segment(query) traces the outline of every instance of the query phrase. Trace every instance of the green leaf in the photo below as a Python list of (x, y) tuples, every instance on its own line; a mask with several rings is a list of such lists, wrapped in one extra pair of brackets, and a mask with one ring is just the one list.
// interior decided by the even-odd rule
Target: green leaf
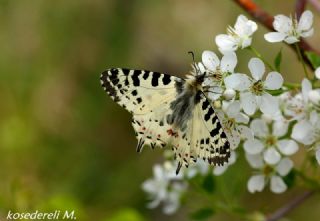
[(213, 193), (215, 188), (214, 179), (213, 174), (209, 173), (204, 179), (202, 185), (203, 189), (207, 191), (209, 193)]
[(209, 218), (214, 215), (214, 210), (211, 208), (203, 208), (201, 209), (200, 209), (194, 212), (190, 215), (191, 219), (196, 220), (205, 220)]
[(309, 51), (310, 52), (305, 52), (306, 55), (308, 59), (312, 65), (314, 69), (315, 69), (320, 66), (320, 56), (317, 54), (313, 52)]
[(288, 188), (291, 188), (294, 184), (296, 179), (294, 178), (296, 178), (296, 174), (294, 170), (291, 170), (290, 173), (283, 178), (285, 183), (287, 184)]
[(276, 71), (280, 72), (280, 67), (282, 59), (282, 50), (281, 48), (277, 55), (274, 61), (274, 63)]

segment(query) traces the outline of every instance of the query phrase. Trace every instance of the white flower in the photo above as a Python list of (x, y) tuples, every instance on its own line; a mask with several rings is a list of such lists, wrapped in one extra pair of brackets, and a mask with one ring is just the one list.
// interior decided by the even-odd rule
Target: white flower
[[(248, 124), (249, 120), (249, 117), (245, 114), (241, 112), (240, 102), (239, 101), (235, 101), (230, 103), (224, 102), (223, 103), (223, 109), (225, 114), (224, 117), (221, 117), (224, 128), (229, 141), (231, 149), (233, 149), (237, 148), (240, 142), (241, 138), (241, 136), (244, 138), (249, 139), (253, 139), (253, 135), (252, 131), (244, 124)], [(219, 115), (222, 112), (218, 112)]]
[(145, 181), (142, 185), (142, 189), (149, 194), (150, 199), (152, 200), (147, 206), (150, 208), (154, 208), (158, 206), (162, 201), (164, 206), (162, 211), (167, 214), (171, 214), (175, 212), (178, 208), (180, 204), (180, 199), (181, 195), (186, 191), (187, 185), (182, 179), (182, 175), (175, 175), (175, 165), (168, 161), (167, 161), (162, 165), (154, 165), (153, 170), (154, 177)]
[(228, 29), (228, 34), (221, 34), (216, 36), (215, 41), (218, 46), (219, 50), (223, 53), (224, 53), (237, 50), (239, 48), (245, 48), (251, 45), (253, 32), (254, 33), (257, 29), (257, 24), (253, 21), (249, 20), (243, 15), (239, 15), (235, 24), (234, 28), (230, 27)]
[(252, 58), (249, 62), (248, 66), (251, 72), (252, 78), (244, 74), (239, 73), (233, 74), (225, 78), (225, 84), (227, 88), (231, 88), (240, 91), (240, 97), (241, 105), (243, 109), (246, 114), (251, 115), (255, 113), (258, 106), (263, 114), (276, 114), (279, 110), (279, 106), (277, 98), (269, 94), (266, 90), (275, 90), (280, 89), (283, 83), (283, 79), (280, 73), (274, 71), (269, 73), (268, 74), (265, 81), (262, 80), (265, 70), (265, 66), (263, 62), (258, 58)]
[(298, 42), (300, 38), (301, 37), (305, 38), (313, 35), (313, 30), (312, 26), (313, 22), (313, 15), (311, 11), (307, 10), (302, 14), (299, 21), (295, 18), (288, 17), (283, 15), (276, 15), (273, 24), (274, 29), (278, 32), (271, 32), (264, 35), (265, 39), (270, 42), (277, 42), (284, 41), (289, 44), (292, 44)]
[(284, 107), (284, 114), (287, 116), (291, 117), (291, 120), (297, 120), (299, 121), (304, 119), (308, 119), (310, 114), (314, 108), (314, 106), (320, 105), (317, 103), (320, 91), (318, 89), (313, 91), (311, 82), (307, 79), (306, 78), (302, 80), (301, 87), (301, 93), (299, 93), (294, 96), (290, 96), (286, 99), (283, 101)]
[(315, 155), (318, 162), (320, 165), (320, 119), (319, 115), (316, 111), (312, 111), (310, 114), (310, 120), (304, 119), (295, 124), (292, 131), (291, 137), (301, 143), (305, 145), (310, 145), (315, 151)]
[(286, 156), (290, 156), (298, 151), (298, 144), (294, 140), (283, 138), (282, 137), (287, 134), (288, 130), (288, 123), (283, 121), (274, 121), (272, 125), (272, 130), (270, 131), (265, 121), (261, 119), (255, 119), (251, 122), (250, 126), (256, 138), (252, 140), (248, 140), (244, 142), (244, 148), (247, 153), (252, 155), (262, 153), (263, 158), (266, 163), (270, 165), (274, 165), (278, 163), (281, 159), (281, 154)]
[(202, 62), (204, 66), (204, 72), (207, 72), (206, 77), (207, 75), (207, 77), (203, 83), (204, 90), (209, 92), (208, 93), (208, 97), (213, 101), (218, 99), (222, 94), (224, 90), (225, 89), (223, 84), (224, 82), (224, 78), (228, 75), (234, 72), (234, 68), (236, 67), (237, 63), (237, 58), (235, 53), (231, 52), (232, 53), (227, 53), (222, 57), (221, 62), (218, 57), (214, 52), (210, 51), (204, 51), (202, 54)]
[(269, 165), (264, 162), (261, 154), (254, 155), (246, 154), (246, 158), (249, 164), (254, 168), (258, 170), (258, 174), (254, 175), (249, 178), (247, 185), (248, 190), (252, 193), (257, 192), (261, 192), (265, 188), (266, 184), (270, 181), (270, 190), (275, 193), (281, 193), (287, 190), (287, 186), (283, 180), (282, 177), (286, 176), (291, 170), (293, 167), (293, 162), (288, 158), (283, 158), (278, 164), (274, 165)]

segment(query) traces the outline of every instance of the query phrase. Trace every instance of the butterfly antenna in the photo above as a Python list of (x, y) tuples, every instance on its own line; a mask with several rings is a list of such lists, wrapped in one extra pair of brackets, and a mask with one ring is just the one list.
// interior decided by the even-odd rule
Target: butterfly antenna
[(193, 62), (193, 64), (192, 64), (195, 69), (198, 75), (199, 73), (200, 75), (200, 69), (196, 63), (195, 60), (194, 52), (193, 51), (189, 51), (188, 54), (191, 54)]

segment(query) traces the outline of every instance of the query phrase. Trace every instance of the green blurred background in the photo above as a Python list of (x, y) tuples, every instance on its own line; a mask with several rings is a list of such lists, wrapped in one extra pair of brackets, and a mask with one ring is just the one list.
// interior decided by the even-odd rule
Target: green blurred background
[[(214, 41), (214, 35), (225, 33), (228, 23), (233, 25), (239, 13), (244, 13), (233, 1), (205, 0), (200, 1), (184, 0), (61, 0), (52, 1), (33, 0), (0, 0), (0, 193), (0, 220), (4, 220), (9, 209), (19, 212), (39, 210), (50, 211), (57, 209), (75, 210), (77, 220), (126, 221), (172, 220), (188, 220), (188, 214), (198, 208), (191, 194), (186, 196), (186, 205), (181, 208), (175, 216), (164, 216), (160, 209), (150, 210), (145, 208), (147, 195), (141, 190), (141, 183), (152, 175), (152, 166), (157, 162), (162, 162), (162, 150), (151, 151), (147, 149), (139, 156), (135, 151), (136, 142), (128, 113), (109, 99), (100, 87), (99, 76), (102, 71), (111, 67), (124, 67), (154, 70), (181, 76), (189, 71), (191, 59), (187, 52), (193, 49), (199, 61), (203, 50), (217, 50)], [(260, 194), (248, 194), (246, 190), (246, 182), (251, 173), (247, 165), (240, 160), (237, 166), (230, 169), (224, 176), (216, 178), (216, 194), (212, 197), (219, 197), (223, 188), (230, 199), (240, 203), (250, 211), (259, 210), (269, 213), (304, 190), (299, 188), (293, 189), (281, 195), (274, 195), (266, 191)], [(252, 44), (271, 61), (282, 46), (284, 60), (282, 69), (287, 80), (297, 82), (302, 79), (302, 69), (291, 50), (281, 44), (270, 44), (265, 42), (262, 35), (267, 31), (260, 26)], [(315, 196), (288, 216), (295, 220), (300, 220), (320, 216), (319, 196)], [(255, 1), (273, 14), (283, 13), (288, 14), (292, 12), (295, 1), (261, 1)], [(249, 51), (239, 51), (239, 71), (247, 71), (247, 63), (251, 55)], [(238, 220), (229, 214), (218, 214), (213, 220)], [(319, 43), (317, 34), (309, 40), (315, 47)], [(320, 21), (316, 18), (316, 33)]]

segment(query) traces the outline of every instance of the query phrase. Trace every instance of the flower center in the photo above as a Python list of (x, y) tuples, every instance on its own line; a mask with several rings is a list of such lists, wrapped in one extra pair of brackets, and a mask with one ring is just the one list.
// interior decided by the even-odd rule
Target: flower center
[(235, 128), (236, 122), (234, 118), (227, 118), (225, 122), (225, 129), (229, 131), (230, 132)]
[(263, 169), (263, 172), (265, 176), (269, 176), (273, 171), (274, 169), (269, 165), (265, 165)]
[(292, 20), (292, 27), (289, 34), (298, 38), (299, 38), (299, 34), (297, 33), (298, 23), (297, 19), (295, 18), (291, 18)]
[(277, 140), (278, 139), (274, 136), (271, 135), (267, 137), (265, 141), (265, 142), (267, 146), (274, 146), (276, 144)]
[(259, 80), (257, 81), (252, 84), (250, 89), (252, 93), (258, 96), (262, 95), (264, 90), (263, 83), (261, 80)]
[(212, 77), (213, 81), (217, 82), (221, 82), (221, 81), (223, 78), (223, 73), (219, 70), (218, 70), (212, 74)]

